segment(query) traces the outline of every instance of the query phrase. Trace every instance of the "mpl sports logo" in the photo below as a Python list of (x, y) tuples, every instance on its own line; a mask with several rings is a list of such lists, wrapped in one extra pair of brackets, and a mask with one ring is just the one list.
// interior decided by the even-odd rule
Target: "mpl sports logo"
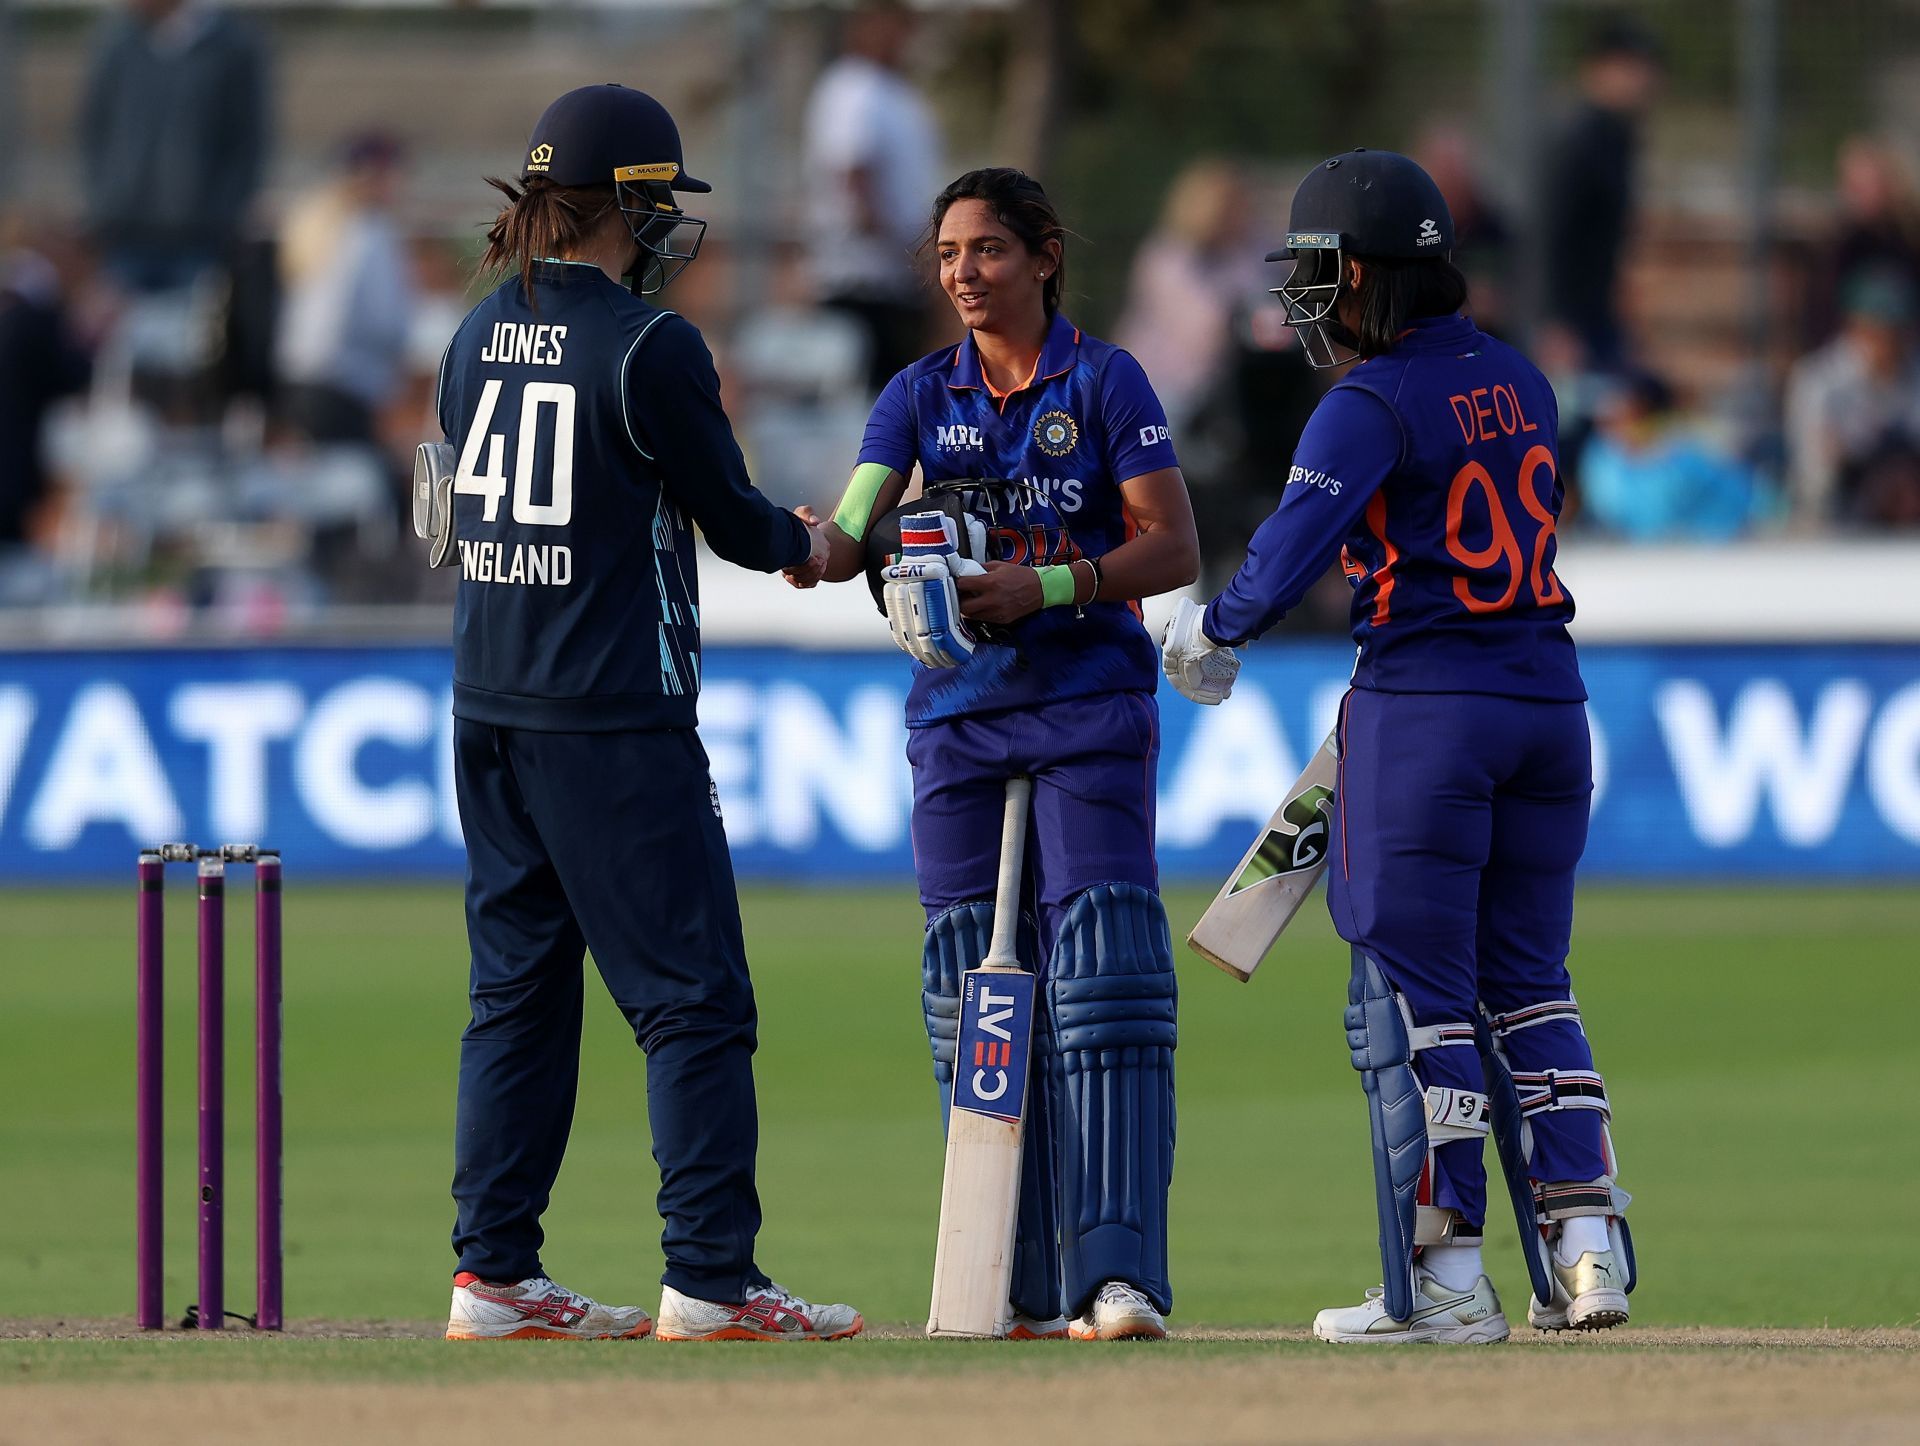
[(935, 430), (936, 447), (946, 451), (984, 451), (984, 436), (980, 427), (963, 424), (939, 425)]
[(1022, 1117), (1027, 1077), (1035, 992), (1035, 976), (1025, 971), (974, 971), (964, 974), (951, 1108), (971, 1111), (1013, 1124)]

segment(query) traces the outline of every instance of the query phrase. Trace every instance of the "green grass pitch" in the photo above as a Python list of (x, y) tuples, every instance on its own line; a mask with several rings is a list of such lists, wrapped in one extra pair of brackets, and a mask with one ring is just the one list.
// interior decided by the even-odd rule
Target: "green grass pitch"
[[(1920, 1085), (1914, 1026), (1920, 891), (1889, 889), (1634, 890), (1594, 887), (1582, 893), (1572, 968), (1612, 1100), (1642, 1271), (1635, 1323), (1799, 1326), (1913, 1323), (1912, 1205), (1920, 1190), (1913, 1112)], [(429, 1319), (444, 1311), (451, 1269), (450, 1133), (466, 964), (458, 888), (308, 885), (293, 867), (286, 890), (287, 1309), (290, 1320)], [(879, 1323), (924, 1318), (942, 1157), (918, 997), (919, 914), (908, 889), (813, 892), (752, 888), (743, 902), (760, 1003), (762, 1265), (800, 1293), (852, 1301)], [(1300, 1326), (1322, 1305), (1352, 1301), (1377, 1278), (1363, 1102), (1343, 1044), (1345, 952), (1314, 903), (1252, 984), (1240, 985), (1180, 948), (1179, 1146), (1172, 1209), (1176, 1324)], [(0, 1119), (9, 1243), (0, 1318), (129, 1317), (133, 1302), (133, 890), (0, 891), (0, 1046), (7, 1097)], [(549, 1271), (592, 1295), (654, 1306), (660, 1263), (641, 1056), (600, 984), (590, 979), (581, 1096), (567, 1163), (547, 1219)], [(182, 874), (169, 890), (167, 1309), (176, 1316), (193, 1293), (192, 890)], [(250, 899), (240, 870), (229, 906), (229, 1306), (252, 1308)], [(1496, 1281), (1517, 1309), (1525, 1281), (1507, 1222), (1495, 1216), (1489, 1232)], [(1168, 895), (1177, 937), (1197, 915), (1205, 896), (1182, 889)]]

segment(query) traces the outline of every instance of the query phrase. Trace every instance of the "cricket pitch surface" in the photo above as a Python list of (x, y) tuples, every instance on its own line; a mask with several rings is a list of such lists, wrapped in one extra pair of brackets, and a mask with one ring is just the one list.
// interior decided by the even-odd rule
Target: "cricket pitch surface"
[(1504, 1347), (1335, 1348), (1311, 1342), (1302, 1331), (1185, 1331), (1161, 1345), (932, 1345), (905, 1324), (875, 1327), (855, 1342), (802, 1346), (670, 1346), (655, 1342), (446, 1344), (436, 1323), (301, 1323), (279, 1338), (238, 1330), (210, 1339), (179, 1331), (144, 1337), (126, 1321), (0, 1320), (0, 1443), (57, 1442), (470, 1442), (500, 1428), (590, 1438), (808, 1443), (1089, 1440), (1105, 1443), (1239, 1443), (1410, 1440), (1538, 1441), (1601, 1433), (1621, 1442), (1908, 1442), (1920, 1417), (1920, 1329), (1630, 1329), (1579, 1339), (1520, 1332)]

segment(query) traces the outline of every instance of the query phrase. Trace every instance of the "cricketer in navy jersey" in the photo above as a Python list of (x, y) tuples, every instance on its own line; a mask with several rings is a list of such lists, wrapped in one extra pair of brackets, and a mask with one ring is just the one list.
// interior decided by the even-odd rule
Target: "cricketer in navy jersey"
[(1020, 1196), (1010, 1303), (1013, 1336), (1112, 1339), (1162, 1335), (1172, 1296), (1167, 1249), (1167, 1200), (1172, 1168), (1175, 980), (1152, 843), (1159, 733), (1155, 650), (1139, 619), (1136, 599), (1188, 585), (1198, 567), (1197, 538), (1165, 415), (1136, 360), (1079, 330), (1059, 309), (1065, 231), (1040, 185), (1016, 170), (993, 168), (963, 175), (935, 201), (933, 223), (940, 282), (968, 334), (896, 375), (874, 407), (850, 485), (830, 526), (829, 581), (856, 576), (873, 526), (898, 513), (904, 554), (943, 534), (925, 499), (890, 512), (916, 467), (928, 487), (962, 479), (995, 479), (955, 504), (984, 526), (984, 555), (879, 568), (895, 640), (916, 659), (907, 707), (915, 869), (928, 925), (922, 943), (922, 998), (944, 1116), (954, 1075), (962, 974), (980, 963), (990, 935), (1008, 778), (1032, 778), (1025, 884), (1034, 927), (1020, 931), (1019, 956), (1039, 977)]
[(1232, 684), (1231, 648), (1273, 628), (1338, 557), (1353, 588), (1354, 679), (1340, 710), (1328, 906), (1353, 959), (1345, 1029), (1371, 1113), (1385, 1291), (1358, 1306), (1321, 1311), (1314, 1329), (1326, 1341), (1503, 1340), (1509, 1329), (1479, 1255), (1488, 1206), (1483, 1144), (1493, 1134), (1529, 1267), (1529, 1322), (1542, 1329), (1596, 1329), (1625, 1321), (1634, 1265), (1611, 1148), (1606, 1097), (1567, 974), (1575, 871), (1586, 841), (1592, 777), (1584, 688), (1569, 628), (1574, 601), (1555, 571), (1555, 531), (1563, 500), (1553, 391), (1530, 361), (1462, 316), (1466, 284), (1447, 259), (1453, 227), (1437, 187), (1411, 160), (1385, 152), (1354, 151), (1322, 163), (1296, 193), (1286, 251), (1296, 270), (1276, 291), (1316, 365), (1354, 363), (1322, 400), (1303, 432), (1279, 508), (1256, 532), (1245, 564), (1203, 611), (1188, 604), (1170, 625), (1163, 649), (1167, 673), (1196, 701), (1218, 703)]
[(454, 780), (467, 856), (470, 1021), (461, 1039), (455, 1149), (452, 1338), (640, 1337), (656, 1327), (639, 1306), (603, 1306), (546, 1277), (541, 1222), (564, 1155), (577, 1091), (587, 951), (647, 1058), (646, 1089), (665, 1261), (658, 1332), (664, 1339), (823, 1339), (857, 1333), (861, 1317), (847, 1306), (813, 1306), (775, 1287), (758, 1265), (757, 1113), (752, 1068), (758, 1022), (720, 804), (695, 726), (701, 667), (694, 526), (723, 560), (764, 572), (818, 569), (828, 554), (819, 533), (753, 489), (720, 400), (718, 377), (697, 329), (647, 298), (693, 257), (705, 223), (682, 212), (675, 193), (710, 189), (681, 169), (678, 130), (657, 100), (617, 84), (562, 95), (536, 123), (518, 184), (494, 182), (507, 199), (489, 235), (485, 268), (509, 275), (458, 328), (441, 367), (438, 414), (452, 456), (450, 532), (461, 572), (454, 614)]

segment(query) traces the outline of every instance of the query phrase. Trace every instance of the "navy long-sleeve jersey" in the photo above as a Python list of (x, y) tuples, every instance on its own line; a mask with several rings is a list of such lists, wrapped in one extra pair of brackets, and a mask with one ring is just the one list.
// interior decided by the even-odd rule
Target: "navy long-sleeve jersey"
[(463, 322), (441, 363), (439, 421), (459, 460), (454, 495), (461, 574), (455, 612), (455, 714), (476, 722), (550, 732), (693, 727), (701, 667), (694, 523), (720, 558), (754, 570), (771, 571), (804, 561), (810, 549), (805, 525), (754, 490), (723, 409), (712, 359), (696, 327), (635, 296), (589, 264), (542, 261), (534, 268), (534, 306), (516, 276), (483, 300)]
[(1386, 692), (1488, 694), (1553, 701), (1581, 701), (1586, 695), (1568, 627), (1575, 605), (1554, 571), (1556, 525), (1564, 495), (1557, 454), (1557, 409), (1551, 386), (1527, 358), (1459, 316), (1416, 320), (1391, 351), (1355, 366), (1320, 402), (1302, 435), (1280, 506), (1256, 532), (1245, 563), (1206, 611), (1202, 630), (1217, 643), (1237, 644), (1262, 635), (1296, 604), (1338, 555), (1353, 587), (1352, 633), (1358, 648), (1354, 685)]

